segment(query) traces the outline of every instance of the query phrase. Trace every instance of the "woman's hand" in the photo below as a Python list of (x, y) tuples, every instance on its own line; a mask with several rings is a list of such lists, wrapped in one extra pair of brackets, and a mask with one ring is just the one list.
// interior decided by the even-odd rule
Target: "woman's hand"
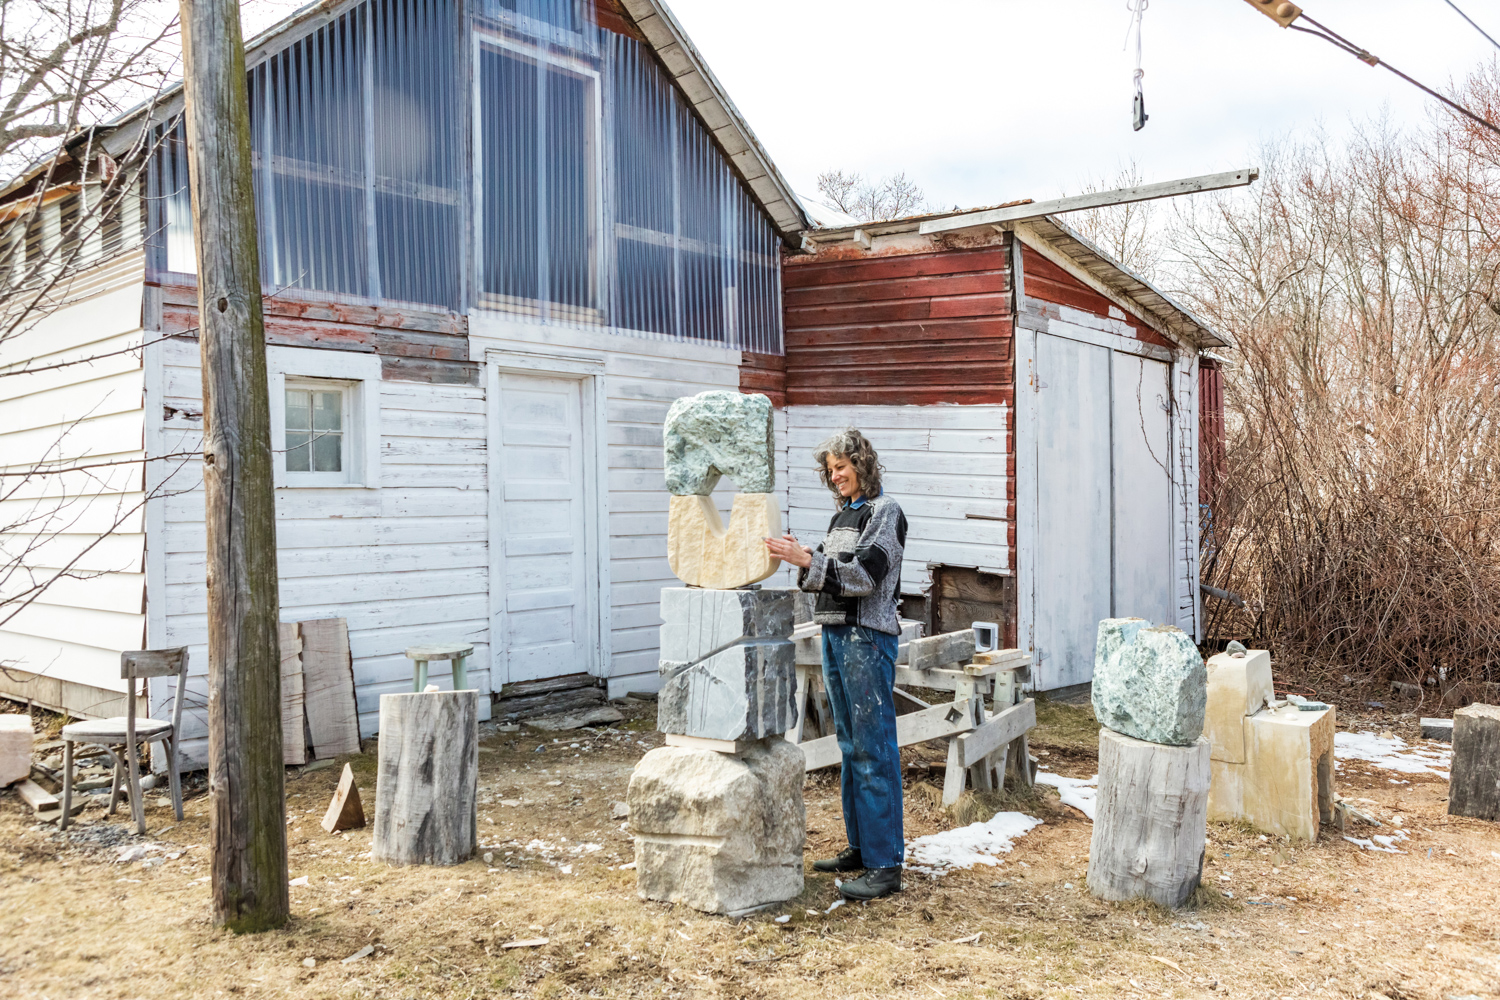
[(765, 538), (765, 543), (772, 556), (792, 565), (802, 568), (808, 568), (811, 564), (812, 549), (802, 545), (792, 535), (785, 535), (781, 538)]

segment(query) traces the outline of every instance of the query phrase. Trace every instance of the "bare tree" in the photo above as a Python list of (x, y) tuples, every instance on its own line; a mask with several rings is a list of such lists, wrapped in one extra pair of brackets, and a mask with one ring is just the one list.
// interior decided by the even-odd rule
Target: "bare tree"
[[(1115, 260), (1142, 277), (1152, 280), (1162, 278), (1164, 219), (1158, 212), (1159, 202), (1147, 201), (1117, 205), (1069, 214), (1067, 221), (1069, 225)], [(1080, 193), (1086, 194), (1137, 186), (1146, 183), (1137, 163), (1133, 160), (1108, 179), (1097, 179), (1085, 185)]]
[(930, 211), (931, 207), (922, 189), (902, 171), (870, 183), (859, 173), (835, 169), (820, 174), (817, 179), (818, 190), (828, 201), (831, 206), (862, 222), (892, 220)]
[[(26, 383), (45, 386), (132, 356), (138, 358), (143, 345), (60, 350), (34, 331), (75, 296), (76, 279), (100, 263), (139, 246), (145, 238), (144, 178), (156, 133), (142, 124), (123, 155), (107, 153), (95, 121), (117, 115), (124, 107), (154, 100), (175, 59), (175, 13), (153, 0), (5, 0), (0, 5), (0, 171), (19, 174), (0, 193), (0, 380), (6, 398), (17, 398)], [(102, 554), (105, 540), (135, 518), (144, 502), (141, 458), (91, 457), (81, 432), (97, 406), (73, 415), (60, 414), (50, 437), (16, 444), (14, 437), (0, 453), (0, 629), (62, 580), (88, 579), (111, 571)], [(47, 413), (32, 415), (46, 426)]]
[[(1237, 359), (1225, 378), (1229, 442), (1227, 473), (1211, 498), (1214, 550), (1204, 564), (1209, 583), (1240, 593), (1248, 604), (1243, 611), (1211, 601), (1210, 634), (1262, 642), (1277, 652), (1283, 669), (1315, 682), (1345, 674), (1368, 680), (1403, 679), (1459, 697), (1482, 695), (1482, 684), (1500, 681), (1500, 351), (1500, 146), (1492, 135), (1442, 112), (1426, 127), (1402, 134), (1376, 122), (1342, 146), (1319, 134), (1265, 150), (1262, 180), (1249, 197), (1212, 197), (1181, 213), (1169, 229), (1175, 252), (1185, 263), (1195, 307), (1237, 339)], [(1500, 81), (1492, 67), (1468, 81), (1465, 103), (1492, 109), (1500, 105)]]

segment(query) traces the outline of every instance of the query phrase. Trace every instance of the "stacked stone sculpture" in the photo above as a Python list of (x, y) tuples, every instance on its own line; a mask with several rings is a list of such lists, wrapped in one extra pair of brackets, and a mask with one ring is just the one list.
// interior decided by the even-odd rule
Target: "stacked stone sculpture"
[(1092, 700), (1100, 730), (1099, 786), (1087, 881), (1092, 894), (1109, 901), (1145, 898), (1173, 908), (1187, 902), (1201, 881), (1210, 779), (1210, 742), (1203, 734), (1207, 685), (1205, 665), (1192, 639), (1173, 626), (1154, 626), (1141, 618), (1103, 620), (1098, 629)]
[[(675, 402), (665, 425), (665, 470), (672, 496), (668, 535), (669, 563), (687, 587), (662, 589), (658, 725), (668, 744), (645, 755), (631, 777), (627, 797), (635, 845), (638, 893), (645, 898), (685, 904), (710, 913), (743, 914), (793, 898), (802, 891), (805, 814), (802, 790), (806, 760), (801, 749), (782, 737), (796, 722), (792, 590), (752, 588), (779, 565), (767, 555), (762, 537), (780, 534), (779, 507), (774, 496), (774, 443), (769, 399), (729, 392), (710, 392)], [(736, 496), (730, 526), (725, 530), (708, 495), (724, 474), (745, 490)]]
[[(770, 577), (781, 564), (768, 553), (762, 539), (781, 535), (780, 507), (774, 494), (774, 434), (771, 402), (765, 395), (712, 390), (673, 402), (664, 425), (664, 454), (667, 485), (671, 496), (669, 511), (668, 557), (673, 573), (690, 586), (730, 589), (755, 583)], [(710, 495), (725, 474), (741, 489), (734, 499), (730, 522), (726, 527)]]
[(1296, 840), (1316, 840), (1320, 822), (1333, 820), (1333, 773), (1335, 711), (1332, 707), (1288, 704), (1274, 699), (1270, 654), (1262, 649), (1220, 653), (1208, 661), (1206, 733), (1211, 741), (1211, 784), (1208, 806), (1209, 820), (1247, 823), (1258, 830)]

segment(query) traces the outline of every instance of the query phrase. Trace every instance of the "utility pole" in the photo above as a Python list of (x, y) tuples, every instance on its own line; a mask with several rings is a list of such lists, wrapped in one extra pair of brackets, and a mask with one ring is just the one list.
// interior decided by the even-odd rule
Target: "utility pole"
[(289, 916), (278, 630), (279, 610), (268, 389), (253, 187), (244, 46), (237, 0), (180, 0), (190, 181), (198, 271), (199, 330), (203, 391), (209, 659), (209, 759), (214, 922), (239, 933), (280, 927)]

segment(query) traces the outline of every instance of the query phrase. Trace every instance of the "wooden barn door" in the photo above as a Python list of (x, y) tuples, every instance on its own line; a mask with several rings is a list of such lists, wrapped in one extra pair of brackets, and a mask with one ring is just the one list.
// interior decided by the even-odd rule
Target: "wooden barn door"
[(577, 379), (501, 372), (496, 402), (498, 455), (497, 477), (500, 552), (490, 554), (498, 563), (498, 583), (502, 588), (499, 643), (506, 683), (592, 671), (592, 602), (590, 592), (592, 489), (587, 465), (583, 383)]
[(1173, 558), (1171, 536), (1172, 496), (1168, 364), (1098, 344), (1038, 333), (1035, 348), (1035, 548), (1032, 559), (1034, 688), (1041, 690), (1064, 688), (1091, 681), (1098, 622), (1106, 617), (1138, 616), (1157, 622), (1175, 622), (1172, 606)]
[(1111, 616), (1111, 489), (1110, 407), (1111, 351), (1107, 348), (1038, 333), (1036, 350), (1037, 432), (1037, 477), (1036, 514), (1034, 687), (1043, 691), (1088, 682), (1091, 674), (1095, 630), (1099, 620)]

